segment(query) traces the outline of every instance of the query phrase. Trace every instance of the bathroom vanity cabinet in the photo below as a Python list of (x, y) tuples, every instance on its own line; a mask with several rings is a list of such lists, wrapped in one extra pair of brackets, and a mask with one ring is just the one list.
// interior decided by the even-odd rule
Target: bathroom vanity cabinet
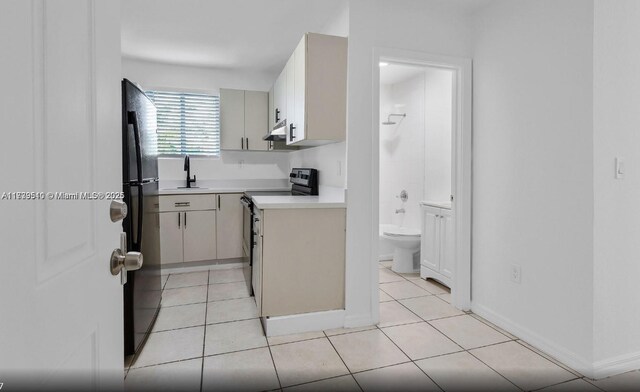
[(422, 204), (421, 262), (420, 275), (422, 279), (431, 278), (440, 282), (451, 288), (454, 268), (454, 242), (453, 219), (452, 210), (443, 206), (429, 205)]

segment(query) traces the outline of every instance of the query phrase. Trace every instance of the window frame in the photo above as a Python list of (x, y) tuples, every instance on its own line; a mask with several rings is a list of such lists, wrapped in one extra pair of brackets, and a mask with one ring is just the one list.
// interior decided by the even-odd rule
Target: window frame
[[(181, 129), (180, 135), (181, 137), (181, 153), (162, 153), (159, 151), (160, 147), (160, 142), (158, 142), (158, 158), (183, 158), (187, 155), (196, 159), (201, 158), (216, 159), (220, 159), (222, 154), (221, 142), (222, 142), (220, 118), (220, 95), (219, 90), (208, 90), (188, 89), (168, 87), (158, 87), (150, 86), (144, 89), (144, 91), (152, 102), (157, 106), (153, 97), (153, 93), (157, 92), (162, 93), (179, 94), (183, 95), (187, 94), (212, 96), (217, 98), (218, 107), (218, 111), (217, 115), (218, 119), (217, 129), (218, 137), (218, 148), (217, 153), (210, 154), (194, 153), (184, 152), (184, 139), (185, 141), (184, 129)], [(183, 110), (180, 111), (182, 117), (184, 115)]]

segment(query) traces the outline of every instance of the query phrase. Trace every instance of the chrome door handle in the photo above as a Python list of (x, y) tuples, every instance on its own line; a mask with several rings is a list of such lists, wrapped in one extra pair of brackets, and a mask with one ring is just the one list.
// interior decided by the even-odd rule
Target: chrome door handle
[(126, 246), (127, 242), (126, 237), (126, 233), (121, 233), (120, 242), (120, 248), (113, 249), (110, 259), (110, 270), (112, 275), (117, 275), (123, 271), (122, 284), (126, 284), (126, 271), (132, 271), (140, 269), (143, 264), (143, 257), (142, 253), (133, 251), (128, 253), (126, 250)]
[(114, 276), (121, 272), (121, 270), (130, 271), (137, 270), (141, 268), (143, 263), (143, 257), (142, 253), (133, 251), (123, 254), (119, 248), (117, 248), (112, 252), (111, 259), (111, 272)]
[(117, 222), (127, 217), (128, 212), (128, 208), (125, 202), (116, 200), (112, 200), (110, 206), (110, 218), (112, 222)]

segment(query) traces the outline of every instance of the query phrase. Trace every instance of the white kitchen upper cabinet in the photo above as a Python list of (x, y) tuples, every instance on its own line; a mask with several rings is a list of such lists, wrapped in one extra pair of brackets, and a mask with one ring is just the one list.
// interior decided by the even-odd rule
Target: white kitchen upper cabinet
[(269, 132), (274, 128), (276, 124), (275, 119), (275, 101), (274, 103), (275, 98), (274, 93), (275, 86), (276, 85), (272, 86), (268, 93), (268, 130)]
[(244, 256), (243, 245), (243, 222), (244, 214), (243, 207), (240, 201), (242, 194), (220, 194), (218, 197), (218, 209), (216, 219), (216, 225), (217, 259), (240, 258)]
[(295, 111), (291, 120), (293, 123), (295, 128), (293, 133), (295, 137), (293, 141), (301, 140), (305, 140), (305, 128), (306, 124), (305, 117), (306, 110), (305, 106), (306, 98), (306, 49), (307, 36), (305, 35), (299, 43), (294, 52), (294, 91)]
[[(292, 144), (306, 146), (314, 146), (346, 140), (347, 54), (347, 38), (313, 33), (305, 34), (285, 68), (287, 72), (287, 98), (294, 100), (293, 104), (287, 104), (287, 122), (293, 126), (293, 133), (287, 136), (287, 144)], [(289, 62), (293, 62), (293, 72), (290, 68)], [(293, 81), (293, 86), (288, 85)]]
[(244, 149), (245, 139), (245, 90), (220, 89), (220, 138), (222, 150), (239, 150)]
[(164, 212), (159, 214), (160, 218), (160, 240), (161, 264), (178, 263), (183, 262), (183, 232), (182, 228), (183, 222), (183, 212)]
[(226, 150), (244, 150), (267, 151), (270, 144), (262, 139), (267, 133), (269, 119), (269, 93), (261, 91), (256, 91), (225, 89), (220, 89), (220, 117), (221, 149)]
[(245, 142), (244, 146), (245, 150), (260, 151), (267, 151), (270, 143), (262, 139), (266, 136), (269, 126), (269, 96), (268, 92), (258, 91), (244, 91), (244, 132)]
[(296, 104), (295, 85), (295, 56), (293, 53), (285, 65), (286, 79), (286, 110), (287, 130), (286, 143), (289, 144), (295, 142), (295, 128), (294, 130)]
[(188, 211), (183, 213), (184, 222), (182, 222), (183, 226), (184, 262), (217, 259), (216, 250), (216, 211)]
[(277, 124), (286, 118), (287, 104), (287, 100), (286, 96), (287, 92), (287, 83), (286, 66), (280, 74), (276, 80), (274, 86), (274, 125)]

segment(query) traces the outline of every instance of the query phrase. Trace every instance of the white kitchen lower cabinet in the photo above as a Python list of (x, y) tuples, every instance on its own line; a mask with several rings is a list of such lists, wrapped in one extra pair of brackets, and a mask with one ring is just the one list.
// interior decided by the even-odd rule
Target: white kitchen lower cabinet
[(212, 260), (217, 258), (216, 245), (216, 211), (189, 211), (184, 213), (183, 235), (184, 257), (184, 262), (208, 260)]
[(254, 249), (253, 284), (259, 315), (263, 317), (291, 315), (332, 310), (345, 309), (345, 244), (346, 210), (342, 208), (328, 208), (326, 209), (270, 209), (260, 210), (257, 232), (257, 244)]
[(183, 254), (183, 229), (182, 231), (183, 212), (164, 212), (159, 213), (160, 221), (160, 240), (161, 260), (162, 264), (175, 263), (179, 263), (184, 261)]
[(452, 210), (445, 208), (440, 208), (422, 205), (422, 212), (421, 255), (421, 264), (420, 275), (422, 279), (431, 278), (437, 280), (451, 288), (454, 270), (455, 250), (454, 242), (455, 238), (452, 215)]
[(160, 239), (161, 259), (163, 264), (187, 262), (192, 261), (212, 260), (217, 258), (216, 251), (216, 210), (210, 210), (208, 211), (200, 211), (168, 212), (160, 213)]
[(217, 259), (240, 258), (244, 256), (243, 245), (243, 224), (244, 214), (243, 207), (240, 201), (242, 194), (218, 194), (218, 209), (216, 219), (216, 237)]

